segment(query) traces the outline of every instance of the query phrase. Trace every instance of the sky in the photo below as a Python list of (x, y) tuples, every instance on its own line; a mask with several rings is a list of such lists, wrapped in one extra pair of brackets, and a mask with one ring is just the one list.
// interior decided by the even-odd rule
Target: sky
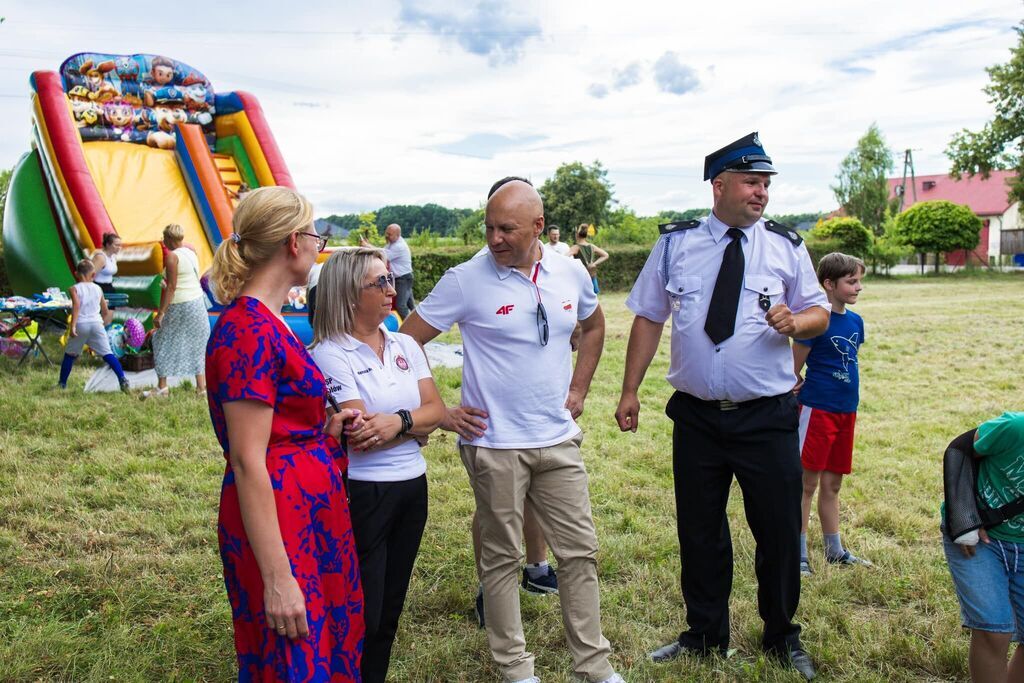
[(769, 215), (834, 209), (832, 189), (839, 164), (874, 121), (880, 127), (902, 175), (904, 149), (912, 149), (916, 175), (948, 172), (944, 148), (958, 129), (979, 129), (993, 112), (982, 90), (989, 80), (984, 67), (1008, 61), (1024, 11), (1020, 0), (809, 3), (805, 1), (688, 3), (673, 1), (398, 0), (219, 3), (183, 1), (153, 5), (4, 0), (0, 5), (0, 167), (9, 168), (30, 148), (30, 72), (57, 69), (65, 58), (80, 51), (163, 54), (198, 68), (220, 93), (240, 89), (257, 96), (297, 187), (315, 203), (318, 215), (369, 211), (385, 205), (435, 203), (450, 207), (478, 208), (494, 179), (517, 174), (540, 184), (565, 162), (601, 160), (618, 202), (642, 215), (711, 205), (711, 187), (702, 180), (703, 156), (755, 130), (779, 172), (773, 181)]

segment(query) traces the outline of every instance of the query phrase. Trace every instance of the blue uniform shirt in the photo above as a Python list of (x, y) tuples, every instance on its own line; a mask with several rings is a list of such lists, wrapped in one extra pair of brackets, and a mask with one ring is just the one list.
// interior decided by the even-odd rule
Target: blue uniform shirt
[(672, 317), (670, 370), (667, 379), (674, 388), (702, 399), (742, 401), (783, 394), (795, 385), (790, 339), (769, 327), (759, 300), (766, 295), (772, 306), (784, 302), (795, 314), (817, 305), (829, 310), (828, 300), (820, 289), (806, 247), (765, 229), (763, 218), (743, 229), (741, 243), (745, 260), (744, 280), (733, 335), (718, 345), (713, 344), (703, 328), (726, 246), (730, 243), (726, 225), (711, 214), (696, 227), (663, 235), (655, 246), (625, 303), (635, 314), (661, 324)]
[(858, 350), (865, 338), (865, 330), (862, 318), (848, 309), (842, 314), (831, 312), (829, 328), (823, 335), (807, 340), (797, 340), (797, 342), (811, 347), (806, 363), (805, 382), (799, 393), (800, 404), (835, 413), (852, 413), (857, 411), (859, 400)]

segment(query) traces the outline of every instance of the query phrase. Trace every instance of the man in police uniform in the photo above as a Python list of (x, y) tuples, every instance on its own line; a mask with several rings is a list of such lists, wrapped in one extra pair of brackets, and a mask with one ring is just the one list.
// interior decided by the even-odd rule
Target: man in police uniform
[(800, 591), (799, 554), (801, 471), (798, 443), (798, 407), (792, 391), (795, 382), (790, 338), (811, 338), (825, 331), (829, 318), (827, 299), (820, 290), (805, 245), (794, 231), (763, 218), (771, 177), (776, 173), (755, 132), (705, 157), (705, 180), (711, 180), (714, 200), (713, 214), (701, 220), (662, 225), (661, 235), (625, 304), (636, 314), (630, 334), (622, 392), (615, 416), (621, 430), (636, 432), (640, 408), (637, 392), (658, 345), (665, 320), (672, 316), (670, 384), (676, 389), (665, 410), (674, 423), (673, 464), (682, 589), (689, 628), (675, 641), (650, 654), (656, 663), (687, 654), (726, 653), (729, 642), (728, 600), (732, 581), (732, 547), (725, 508), (734, 474), (742, 490), (747, 521), (757, 544), (755, 560), (759, 612), (765, 624), (762, 647), (810, 679), (814, 676), (813, 664), (800, 643), (800, 627), (793, 622)]

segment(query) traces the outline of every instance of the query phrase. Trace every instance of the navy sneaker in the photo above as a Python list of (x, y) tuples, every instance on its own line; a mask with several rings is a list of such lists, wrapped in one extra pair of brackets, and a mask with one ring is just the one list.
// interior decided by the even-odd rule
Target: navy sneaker
[(484, 600), (482, 586), (478, 587), (478, 593), (475, 602), (475, 611), (478, 622), (478, 627), (482, 629), (485, 627), (484, 604)]
[(809, 560), (805, 559), (801, 559), (800, 564), (800, 573), (802, 577), (808, 577), (812, 576), (814, 572), (810, 565)]
[(121, 378), (119, 381), (120, 390), (124, 393), (130, 393), (130, 384), (127, 378)]
[(537, 578), (531, 578), (528, 570), (524, 568), (522, 584), (522, 588), (528, 592), (539, 594), (558, 594), (558, 587), (557, 576), (554, 568), (548, 565), (547, 569), (547, 573)]
[(826, 561), (831, 564), (844, 565), (858, 565), (872, 567), (873, 563), (868, 560), (855, 556), (848, 550), (844, 550), (843, 556), (833, 557), (826, 555)]

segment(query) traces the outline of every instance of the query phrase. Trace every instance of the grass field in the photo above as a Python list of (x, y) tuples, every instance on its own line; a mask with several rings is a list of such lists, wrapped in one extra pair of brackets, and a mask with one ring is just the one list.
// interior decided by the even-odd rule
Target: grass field
[[(221, 577), (215, 528), (222, 464), (204, 402), (183, 389), (162, 403), (132, 401), (120, 394), (84, 395), (81, 390), (92, 366), (76, 366), (67, 393), (55, 389), (57, 371), (37, 361), (24, 368), (0, 357), (0, 681), (227, 681), (235, 675), (230, 613)], [(804, 641), (825, 680), (931, 681), (965, 680), (967, 643), (939, 542), (937, 511), (941, 496), (941, 451), (950, 438), (1005, 409), (1024, 410), (1024, 276), (980, 276), (888, 281), (869, 278), (857, 310), (866, 319), (868, 343), (861, 352), (862, 395), (853, 475), (843, 490), (844, 541), (858, 553), (875, 561), (875, 569), (835, 569), (816, 562), (817, 575), (804, 581), (798, 619), (804, 626)], [(641, 430), (637, 435), (620, 435), (613, 421), (631, 317), (623, 306), (623, 293), (602, 296), (608, 323), (606, 349), (581, 421), (599, 539), (603, 625), (614, 649), (613, 664), (631, 681), (748, 680), (794, 681), (798, 678), (757, 656), (761, 624), (756, 612), (752, 539), (743, 520), (740, 492), (735, 488), (729, 508), (737, 561), (732, 603), (734, 657), (705, 663), (682, 661), (655, 667), (645, 653), (673, 638), (684, 624), (671, 482), (670, 425), (662, 410), (671, 390), (664, 381), (668, 352), (666, 337), (642, 390)], [(471, 611), (476, 587), (469, 536), (472, 497), (450, 435), (439, 434), (427, 446), (431, 512), (391, 667), (394, 681), (499, 681)], [(571, 680), (556, 598), (521, 595), (527, 640), (544, 683)], [(438, 370), (438, 382), (447, 401), (458, 399), (459, 371)], [(811, 520), (811, 556), (821, 556), (820, 530)]]

